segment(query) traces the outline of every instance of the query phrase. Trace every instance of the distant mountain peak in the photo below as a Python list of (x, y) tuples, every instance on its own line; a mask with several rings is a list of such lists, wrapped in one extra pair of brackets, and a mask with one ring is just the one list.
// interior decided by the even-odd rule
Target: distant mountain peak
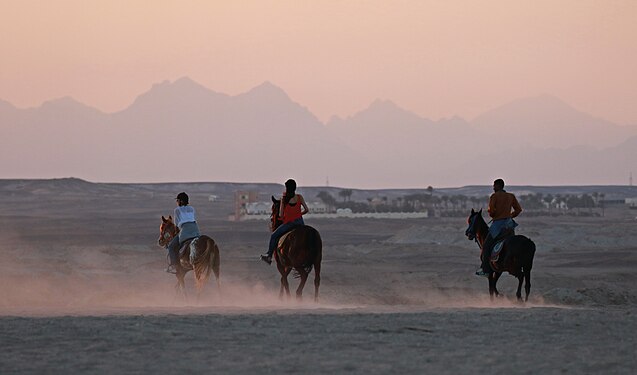
[(422, 119), (418, 115), (399, 106), (391, 100), (375, 99), (367, 108), (357, 113), (349, 118), (368, 118), (385, 119), (389, 118), (396, 119), (397, 117), (404, 119), (408, 118), (413, 120)]
[(7, 101), (0, 99), (0, 109), (13, 110), (17, 109), (14, 105)]
[(544, 93), (539, 95), (521, 98), (514, 100), (499, 106), (478, 117), (486, 116), (491, 113), (507, 111), (524, 112), (528, 112), (551, 113), (555, 112), (562, 113), (574, 113), (583, 114), (583, 113), (556, 96)]
[(225, 99), (229, 96), (219, 93), (209, 89), (188, 77), (184, 76), (172, 82), (168, 80), (153, 84), (151, 88), (147, 91), (138, 96), (135, 100), (127, 109), (132, 109), (139, 105), (146, 106), (163, 106), (169, 103), (173, 104), (177, 103), (198, 102), (206, 101), (217, 98)]
[(404, 110), (392, 101), (378, 98), (372, 102), (368, 108), (369, 109), (375, 108), (382, 109), (400, 110), (404, 111)]
[(524, 143), (541, 147), (547, 147), (566, 148), (578, 145), (594, 145), (598, 147), (605, 147), (615, 144), (634, 132), (631, 128), (623, 128), (606, 120), (598, 118), (577, 109), (557, 97), (547, 94), (542, 94), (536, 96), (517, 99), (493, 109), (475, 118), (471, 123), (478, 129), (504, 137), (511, 137), (506, 139), (502, 138), (502, 142), (513, 143)]
[(43, 102), (39, 108), (43, 110), (61, 110), (65, 111), (74, 110), (88, 110), (96, 112), (102, 112), (97, 109), (93, 107), (87, 105), (78, 101), (72, 97), (68, 96), (57, 98)]
[(264, 81), (264, 82), (248, 91), (243, 95), (266, 97), (278, 97), (285, 98), (290, 100), (288, 94), (280, 87), (275, 85), (269, 81)]

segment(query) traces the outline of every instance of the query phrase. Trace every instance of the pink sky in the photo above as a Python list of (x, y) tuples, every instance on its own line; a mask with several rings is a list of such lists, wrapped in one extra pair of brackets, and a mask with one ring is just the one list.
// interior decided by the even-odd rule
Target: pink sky
[(285, 89), (289, 95), (325, 121), (332, 115), (348, 116), (366, 107), (375, 98), (389, 99), (420, 115), (434, 119), (458, 114), (468, 119), (515, 98), (547, 93), (556, 95), (581, 110), (621, 124), (637, 124), (637, 1), (570, 1), (311, 1), (64, 1), (0, 0), (0, 98), (20, 107), (38, 106), (44, 100), (68, 95), (107, 112), (123, 109), (155, 82), (187, 76), (216, 91), (235, 95), (268, 80)]

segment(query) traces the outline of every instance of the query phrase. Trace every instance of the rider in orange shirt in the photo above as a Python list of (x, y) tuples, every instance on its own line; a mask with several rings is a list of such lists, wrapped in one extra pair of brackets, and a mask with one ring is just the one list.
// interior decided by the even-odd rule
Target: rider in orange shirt
[(476, 275), (483, 276), (488, 276), (491, 271), (489, 264), (489, 259), (497, 238), (505, 229), (513, 230), (517, 225), (513, 219), (521, 213), (522, 209), (514, 194), (506, 192), (504, 188), (505, 185), (503, 179), (496, 179), (493, 184), (494, 193), (490, 196), (488, 210), (488, 214), (492, 219), (492, 223), (489, 229), (489, 233), (483, 244), (483, 255), (481, 268), (476, 271)]

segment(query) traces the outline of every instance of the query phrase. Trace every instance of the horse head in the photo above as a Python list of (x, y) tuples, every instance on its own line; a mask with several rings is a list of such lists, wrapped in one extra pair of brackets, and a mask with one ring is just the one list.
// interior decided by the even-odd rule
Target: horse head
[(482, 209), (475, 211), (472, 207), (471, 213), (467, 220), (468, 226), (467, 231), (466, 229), (465, 234), (469, 240), (473, 241), (477, 236), (479, 230), (478, 225), (479, 221), (485, 222), (482, 218)]
[(160, 235), (158, 239), (158, 245), (162, 247), (166, 247), (170, 242), (173, 238), (177, 236), (179, 231), (177, 227), (173, 221), (172, 216), (167, 217), (161, 216), (162, 222), (160, 225)]
[(275, 230), (283, 223), (282, 219), (279, 215), (281, 200), (277, 200), (274, 196), (271, 197), (273, 204), (272, 203), (271, 214), (271, 222), (270, 226), (271, 232)]

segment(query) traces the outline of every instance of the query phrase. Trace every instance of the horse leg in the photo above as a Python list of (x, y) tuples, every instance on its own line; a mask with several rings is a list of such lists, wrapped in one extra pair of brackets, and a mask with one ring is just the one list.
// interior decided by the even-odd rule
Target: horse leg
[(320, 282), (320, 270), (321, 266), (320, 261), (314, 264), (315, 274), (314, 282), (315, 290), (315, 294), (314, 298), (315, 302), (318, 302), (318, 298)]
[(493, 287), (496, 298), (497, 297), (501, 296), (497, 288), (497, 283), (502, 274), (503, 273), (498, 272), (494, 272), (494, 278)]
[(175, 293), (175, 299), (180, 296), (182, 300), (186, 300), (187, 297), (185, 287), (185, 273), (180, 269), (178, 269), (176, 275), (177, 279), (177, 283), (175, 286), (176, 295)]
[(284, 280), (284, 285), (286, 294), (288, 301), (291, 297), (291, 295), (289, 287), (289, 283), (287, 278), (292, 269), (291, 267), (290, 267), (286, 269)]
[(524, 277), (524, 275), (523, 274), (519, 274), (521, 275), (517, 277), (518, 279), (518, 285), (516, 293), (517, 300), (521, 302), (522, 301), (521, 292), (522, 285)]
[(303, 289), (308, 277), (308, 273), (302, 268), (297, 268), (298, 273), (299, 271), (300, 279), (300, 283), (296, 291), (296, 296), (297, 300), (301, 300), (302, 298), (302, 293)]
[(526, 269), (524, 270), (525, 286), (525, 302), (529, 300), (528, 299), (530, 292), (531, 285), (530, 280), (530, 269)]
[(495, 284), (494, 277), (495, 279), (495, 274), (496, 273), (492, 272), (488, 275), (489, 289), (489, 293), (491, 301), (495, 300), (494, 299), (495, 289)]
[(279, 297), (281, 300), (283, 297), (284, 290), (288, 298), (290, 297), (289, 284), (287, 278), (287, 277), (291, 270), (291, 268), (287, 268), (283, 270), (281, 270), (281, 283)]

